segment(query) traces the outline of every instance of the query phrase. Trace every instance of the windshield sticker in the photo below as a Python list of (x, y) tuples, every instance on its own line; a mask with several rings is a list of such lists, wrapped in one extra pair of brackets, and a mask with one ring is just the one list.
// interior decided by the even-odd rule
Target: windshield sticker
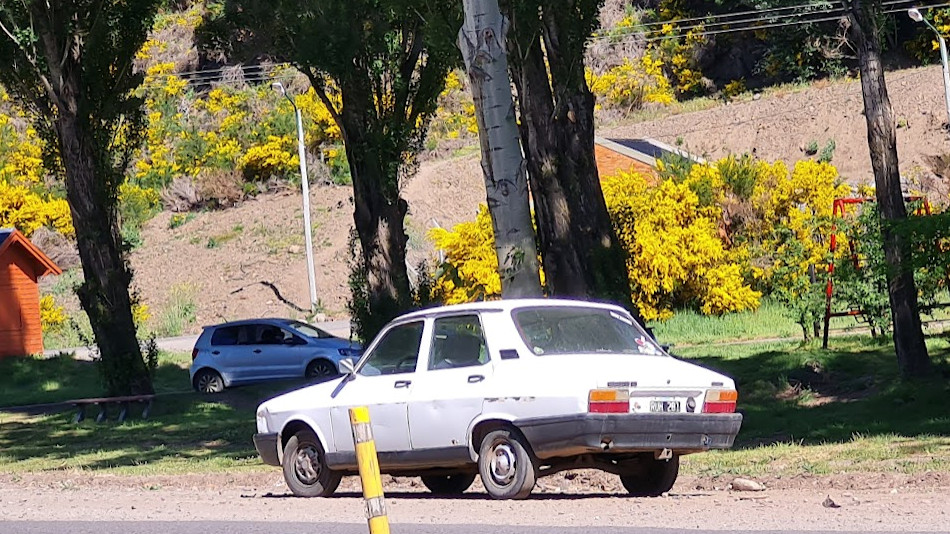
[(655, 355), (660, 354), (656, 346), (651, 342), (644, 337), (646, 336), (641, 336), (636, 339), (637, 347), (640, 354)]

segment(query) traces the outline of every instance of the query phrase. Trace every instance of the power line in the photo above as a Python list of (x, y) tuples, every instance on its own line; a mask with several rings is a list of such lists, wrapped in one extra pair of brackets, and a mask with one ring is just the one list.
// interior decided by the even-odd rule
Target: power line
[[(813, 15), (834, 12), (845, 12), (847, 8), (834, 6), (834, 2), (827, 1), (825, 2), (814, 2), (790, 6), (723, 14), (711, 14), (704, 16), (640, 23), (633, 27), (608, 34), (595, 34), (595, 37), (614, 37), (628, 34), (645, 33), (641, 28), (648, 28), (652, 26), (662, 26), (668, 24), (680, 24), (684, 22), (704, 21), (698, 24), (687, 26), (678, 26), (677, 29), (689, 29), (712, 26), (720, 26), (745, 22), (752, 20), (771, 20), (779, 18)], [(899, 4), (907, 4), (906, 8), (914, 7), (916, 0), (889, 0), (881, 3), (882, 6), (889, 6)], [(782, 11), (794, 11), (799, 9), (806, 9), (806, 11), (799, 13), (774, 14), (770, 16), (762, 16), (766, 13)], [(744, 20), (737, 21), (715, 22), (716, 21), (746, 15), (755, 15)], [(811, 10), (806, 8), (819, 8)]]
[[(791, 26), (803, 24), (826, 22), (840, 20), (844, 12), (840, 15), (802, 20), (779, 22), (767, 24), (755, 24), (758, 20), (741, 21), (750, 23), (740, 27), (698, 32), (694, 33), (695, 36), (705, 36), (765, 29)], [(639, 37), (639, 41), (648, 43), (684, 37), (682, 33), (652, 37), (643, 37), (643, 33), (614, 38), (609, 36), (593, 37), (588, 39), (588, 43), (609, 40), (616, 44), (630, 41), (632, 37)], [(923, 6), (919, 6), (918, 9), (936, 9), (950, 6), (950, 2)], [(888, 14), (904, 12), (905, 7), (882, 11), (881, 14)]]

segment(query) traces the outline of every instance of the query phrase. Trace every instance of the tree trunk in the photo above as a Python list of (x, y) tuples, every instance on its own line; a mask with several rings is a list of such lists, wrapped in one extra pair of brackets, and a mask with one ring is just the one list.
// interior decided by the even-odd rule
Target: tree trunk
[(492, 220), (503, 298), (538, 297), (542, 295), (536, 242), (532, 224), (525, 165), (518, 139), (518, 131), (510, 87), (505, 46), (507, 22), (501, 14), (496, 0), (464, 0), (465, 23), (459, 34), (459, 44), (471, 83), (482, 155), (482, 168), (485, 180), (488, 206)]
[(410, 308), (412, 300), (406, 261), (406, 246), (408, 239), (403, 225), (409, 206), (398, 194), (398, 172), (401, 154), (388, 154), (380, 143), (373, 143), (374, 128), (362, 122), (367, 113), (373, 113), (371, 99), (348, 98), (342, 110), (342, 118), (345, 146), (354, 188), (354, 221), (360, 244), (366, 279), (366, 291), (365, 316), (360, 318), (360, 338), (370, 341), (386, 323)]
[(857, 49), (873, 173), (875, 177), (876, 193), (882, 224), (883, 243), (888, 272), (888, 291), (894, 326), (894, 341), (899, 368), (903, 377), (921, 377), (929, 374), (930, 362), (922, 330), (918, 307), (917, 294), (909, 252), (894, 231), (894, 225), (908, 218), (900, 183), (894, 119), (886, 87), (880, 51), (878, 27), (872, 5), (858, 0), (851, 4), (850, 18), (852, 35)]
[[(618, 303), (638, 314), (632, 305), (625, 253), (614, 231), (604, 199), (594, 153), (594, 96), (587, 87), (583, 66), (583, 46), (561, 47), (561, 18), (545, 11), (540, 29), (543, 36), (544, 50), (537, 30), (537, 20), (518, 20), (517, 11), (513, 10), (512, 18), (515, 38), (510, 41), (516, 49), (511, 64), (521, 115), (521, 132), (533, 196), (547, 284), (553, 295), (608, 300)], [(581, 50), (578, 58), (568, 50)], [(550, 66), (550, 80), (545, 58)]]
[(89, 318), (100, 354), (106, 388), (109, 395), (127, 395), (148, 394), (153, 392), (149, 373), (143, 360), (132, 315), (129, 289), (131, 274), (125, 261), (115, 208), (114, 194), (97, 174), (96, 160), (88, 131), (77, 117), (68, 113), (68, 108), (60, 110), (55, 125), (66, 174), (66, 188), (85, 280), (77, 292), (82, 306)]

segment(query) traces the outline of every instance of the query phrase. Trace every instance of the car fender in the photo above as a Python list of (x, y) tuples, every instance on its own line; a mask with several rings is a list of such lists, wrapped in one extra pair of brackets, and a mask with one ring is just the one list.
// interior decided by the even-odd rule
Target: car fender
[(467, 431), (467, 438), (469, 453), (473, 462), (477, 462), (478, 453), (476, 444), (472, 442), (474, 430), (480, 423), (487, 421), (503, 421), (511, 423), (517, 419), (515, 415), (505, 412), (490, 412), (488, 413), (483, 413), (471, 421)]
[(321, 428), (317, 425), (313, 419), (303, 414), (296, 414), (285, 421), (281, 427), (278, 437), (278, 458), (283, 462), (283, 446), (285, 429), (292, 424), (297, 423), (301, 423), (307, 425), (315, 434), (321, 446), (325, 452), (336, 452), (332, 447), (332, 436), (327, 436)]

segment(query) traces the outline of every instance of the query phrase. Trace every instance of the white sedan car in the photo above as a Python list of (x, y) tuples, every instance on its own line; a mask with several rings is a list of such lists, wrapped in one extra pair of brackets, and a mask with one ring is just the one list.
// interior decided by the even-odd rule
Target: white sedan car
[(382, 472), (420, 477), (433, 493), (458, 494), (466, 490), (478, 474), (490, 496), (498, 499), (525, 498), (532, 490), (538, 477), (569, 469), (595, 468), (619, 475), (624, 487), (635, 496), (657, 496), (671, 488), (677, 476), (680, 455), (732, 446), (743, 416), (735, 413), (737, 395), (732, 378), (668, 356), (621, 307), (575, 301), (546, 299), (542, 300), (506, 300), (426, 309), (399, 317), (384, 328), (357, 363), (344, 362), (350, 372), (339, 378), (269, 399), (258, 407), (255, 445), (264, 463), (283, 467), (284, 478), (294, 494), (301, 496), (330, 496), (344, 475), (358, 472), (348, 413), (349, 407), (368, 405)]

